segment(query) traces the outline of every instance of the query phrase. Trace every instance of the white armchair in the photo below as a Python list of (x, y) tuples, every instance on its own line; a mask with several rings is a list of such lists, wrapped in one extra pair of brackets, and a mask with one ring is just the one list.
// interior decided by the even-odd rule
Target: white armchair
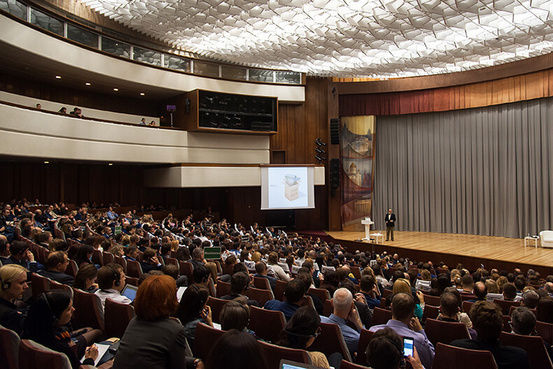
[(545, 248), (553, 248), (553, 231), (549, 230), (545, 230), (540, 232), (541, 246)]

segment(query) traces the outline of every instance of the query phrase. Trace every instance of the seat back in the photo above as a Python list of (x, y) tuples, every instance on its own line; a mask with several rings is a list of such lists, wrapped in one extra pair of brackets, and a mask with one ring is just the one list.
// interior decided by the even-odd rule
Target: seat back
[(475, 302), (463, 301), (462, 304), (462, 311), (468, 314), (474, 303)]
[(31, 279), (32, 295), (35, 297), (50, 290), (50, 279), (40, 275), (36, 273), (31, 273)]
[(179, 263), (179, 267), (180, 275), (186, 275), (190, 284), (193, 280), (193, 266), (191, 263), (180, 260), (177, 262)]
[(287, 283), (287, 282), (279, 280), (277, 280), (276, 283), (274, 292), (275, 298), (276, 299), (282, 301), (284, 301), (284, 293), (286, 289)]
[(264, 340), (272, 342), (277, 342), (279, 339), (281, 330), (284, 329), (286, 322), (283, 312), (263, 309), (254, 306), (250, 306), (250, 319), (249, 328), (255, 332), (258, 337)]
[(471, 339), (467, 328), (464, 323), (450, 322), (440, 321), (429, 317), (426, 321), (425, 328), (424, 330), (427, 336), (427, 337), (434, 346), (439, 342), (446, 344), (450, 343), (456, 339)]
[(179, 267), (179, 264), (177, 259), (172, 257), (166, 257), (165, 259), (166, 265), (174, 265), (178, 267)]
[(57, 290), (62, 290), (71, 294), (72, 296), (73, 292), (73, 291), (71, 287), (67, 285), (63, 284), (53, 280), (50, 280), (50, 290), (59, 289)]
[(193, 350), (194, 356), (201, 359), (205, 361), (210, 353), (211, 349), (219, 338), (224, 335), (225, 331), (219, 330), (209, 326), (203, 323), (199, 322), (196, 327)]
[(19, 369), (19, 356), (18, 351), (19, 349), (20, 339), (17, 333), (13, 331), (2, 326), (0, 326), (0, 369)]
[(232, 275), (233, 273), (233, 265), (224, 263), (222, 265), (222, 274), (227, 274)]
[(19, 365), (20, 369), (34, 369), (38, 368), (45, 369), (71, 369), (71, 363), (64, 353), (54, 351), (31, 340), (24, 339), (20, 341), (19, 350)]
[(382, 292), (382, 297), (386, 298), (392, 295), (393, 293), (394, 292), (390, 289), (384, 289)]
[(119, 303), (108, 298), (105, 302), (104, 323), (106, 336), (113, 337), (122, 338), (125, 331), (130, 321), (134, 318), (135, 314), (134, 308), (132, 305)]
[(490, 351), (482, 350), (474, 350), (456, 347), (441, 343), (437, 343), (432, 369), (472, 369), (476, 368), (481, 369), (496, 369), (498, 368), (494, 358)]
[(440, 296), (436, 296), (425, 294), (424, 297), (424, 301), (425, 305), (440, 306)]
[(312, 294), (318, 297), (323, 303), (327, 300), (330, 300), (331, 298), (330, 294), (328, 290), (319, 288), (315, 288), (311, 287), (308, 291), (309, 294)]
[(212, 320), (217, 323), (220, 323), (220, 314), (223, 308), (230, 300), (225, 300), (208, 296), (207, 303), (208, 306), (210, 306), (212, 313)]
[(422, 321), (425, 322), (428, 318), (435, 319), (438, 317), (440, 311), (438, 306), (427, 305), (425, 304), (423, 312)]
[(137, 278), (141, 278), (143, 274), (142, 268), (139, 262), (131, 260), (127, 260), (127, 274), (132, 277)]
[(360, 336), (358, 345), (357, 356), (355, 360), (356, 363), (363, 365), (367, 365), (367, 362), (366, 349), (371, 338), (374, 333), (366, 329), (362, 329), (360, 333)]
[(351, 273), (353, 274), (356, 279), (360, 280), (362, 276), (361, 271), (359, 266), (350, 266)]
[(268, 279), (261, 277), (254, 277), (253, 279), (253, 283), (256, 288), (260, 289), (271, 290), (269, 281), (268, 280)]
[(127, 273), (127, 261), (124, 257), (118, 256), (114, 256), (114, 263), (118, 264), (122, 266), (125, 273), (126, 275)]
[(78, 272), (79, 269), (75, 261), (75, 260), (70, 259), (69, 262), (66, 272), (67, 274), (73, 276), (71, 277), (75, 277)]
[(264, 306), (264, 304), (268, 301), (273, 300), (274, 298), (273, 292), (270, 290), (254, 288), (255, 287), (250, 287), (245, 291), (245, 295), (249, 298), (258, 302), (259, 302), (260, 306)]
[(217, 289), (216, 294), (217, 298), (219, 298), (223, 296), (231, 294), (231, 292), (230, 283), (224, 282), (219, 280), (217, 284)]
[(340, 369), (368, 369), (368, 367), (367, 366), (361, 365), (346, 361), (347, 360), (342, 360), (340, 365)]
[(326, 323), (320, 322), (321, 333), (317, 337), (309, 348), (309, 350), (315, 351), (319, 351), (325, 354), (327, 357), (335, 352), (339, 352), (345, 360), (351, 362), (352, 360), (351, 356), (344, 339), (340, 328), (338, 325), (331, 323)]
[(260, 341), (258, 341), (261, 345), (267, 364), (267, 369), (279, 369), (281, 359), (283, 359), (300, 363), (308, 364), (312, 363), (307, 351), (299, 349), (293, 349), (280, 346)]
[(324, 302), (323, 315), (329, 317), (333, 312), (332, 300), (329, 299)]
[(553, 324), (540, 321), (536, 321), (536, 326), (535, 328), (538, 333), (539, 336), (543, 338), (544, 341), (551, 345), (553, 341)]
[(103, 251), (102, 256), (103, 265), (106, 265), (110, 263), (114, 263), (114, 259), (115, 259), (113, 254), (109, 252), (104, 252)]
[(546, 350), (543, 340), (540, 336), (528, 336), (505, 332), (501, 332), (500, 337), (501, 343), (508, 346), (515, 346), (523, 349), (527, 352), (531, 368), (549, 369), (553, 369), (553, 364)]
[(93, 263), (101, 266), (104, 265), (103, 262), (103, 258), (102, 251), (101, 251), (98, 249), (94, 249), (92, 254), (92, 258), (91, 259)]
[(82, 291), (74, 288), (73, 306), (75, 309), (72, 320), (73, 327), (77, 329), (86, 327), (90, 327), (104, 331), (104, 314), (100, 298), (95, 294)]
[(372, 318), (371, 323), (372, 326), (376, 325), (385, 324), (392, 318), (392, 314), (391, 310), (383, 309), (378, 307), (374, 307), (373, 314)]
[(501, 308), (503, 316), (504, 315), (509, 315), (510, 307), (513, 306), (517, 306), (515, 307), (521, 306), (521, 301), (517, 301), (501, 300), (496, 299), (492, 301)]

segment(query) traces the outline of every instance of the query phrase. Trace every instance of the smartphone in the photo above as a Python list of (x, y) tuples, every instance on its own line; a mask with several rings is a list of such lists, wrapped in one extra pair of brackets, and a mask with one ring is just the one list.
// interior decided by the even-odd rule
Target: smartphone
[(403, 338), (403, 345), (404, 355), (405, 357), (409, 356), (413, 356), (413, 352), (414, 340), (411, 338)]

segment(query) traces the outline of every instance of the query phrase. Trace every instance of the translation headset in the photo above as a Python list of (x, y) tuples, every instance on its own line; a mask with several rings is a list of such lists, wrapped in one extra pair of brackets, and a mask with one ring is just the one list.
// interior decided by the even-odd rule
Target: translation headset
[(55, 313), (54, 313), (49, 301), (48, 297), (47, 296), (43, 291), (42, 296), (45, 302), (49, 312), (51, 314), (52, 320), (56, 323), (58, 320), (59, 319)]
[(11, 286), (11, 282), (7, 281), (2, 281), (4, 280), (0, 279), (0, 283), (1, 283), (2, 290), (8, 290)]
[(105, 265), (112, 271), (114, 278), (114, 285), (117, 287), (119, 287), (121, 282), (120, 281), (120, 274), (116, 272), (114, 268), (109, 265)]

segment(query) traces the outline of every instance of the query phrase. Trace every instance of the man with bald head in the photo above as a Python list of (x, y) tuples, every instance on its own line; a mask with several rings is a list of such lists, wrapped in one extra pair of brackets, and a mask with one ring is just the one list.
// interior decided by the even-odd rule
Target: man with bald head
[(413, 338), (414, 342), (416, 348), (422, 363), (425, 368), (431, 368), (434, 357), (434, 348), (431, 342), (428, 340), (419, 320), (414, 316), (415, 306), (415, 300), (411, 294), (403, 293), (398, 293), (393, 296), (391, 308), (392, 312), (392, 319), (388, 323), (371, 327), (369, 331), (375, 332), (386, 327), (390, 328), (397, 332), (400, 336)]
[[(329, 317), (321, 316), (321, 322), (337, 324), (340, 328), (346, 344), (349, 350), (352, 354), (357, 352), (360, 334), (360, 330), (364, 327), (356, 308), (355, 307), (352, 293), (347, 288), (338, 288), (335, 292), (331, 301), (333, 308), (333, 312)], [(352, 322), (356, 329), (348, 326), (348, 322)]]

